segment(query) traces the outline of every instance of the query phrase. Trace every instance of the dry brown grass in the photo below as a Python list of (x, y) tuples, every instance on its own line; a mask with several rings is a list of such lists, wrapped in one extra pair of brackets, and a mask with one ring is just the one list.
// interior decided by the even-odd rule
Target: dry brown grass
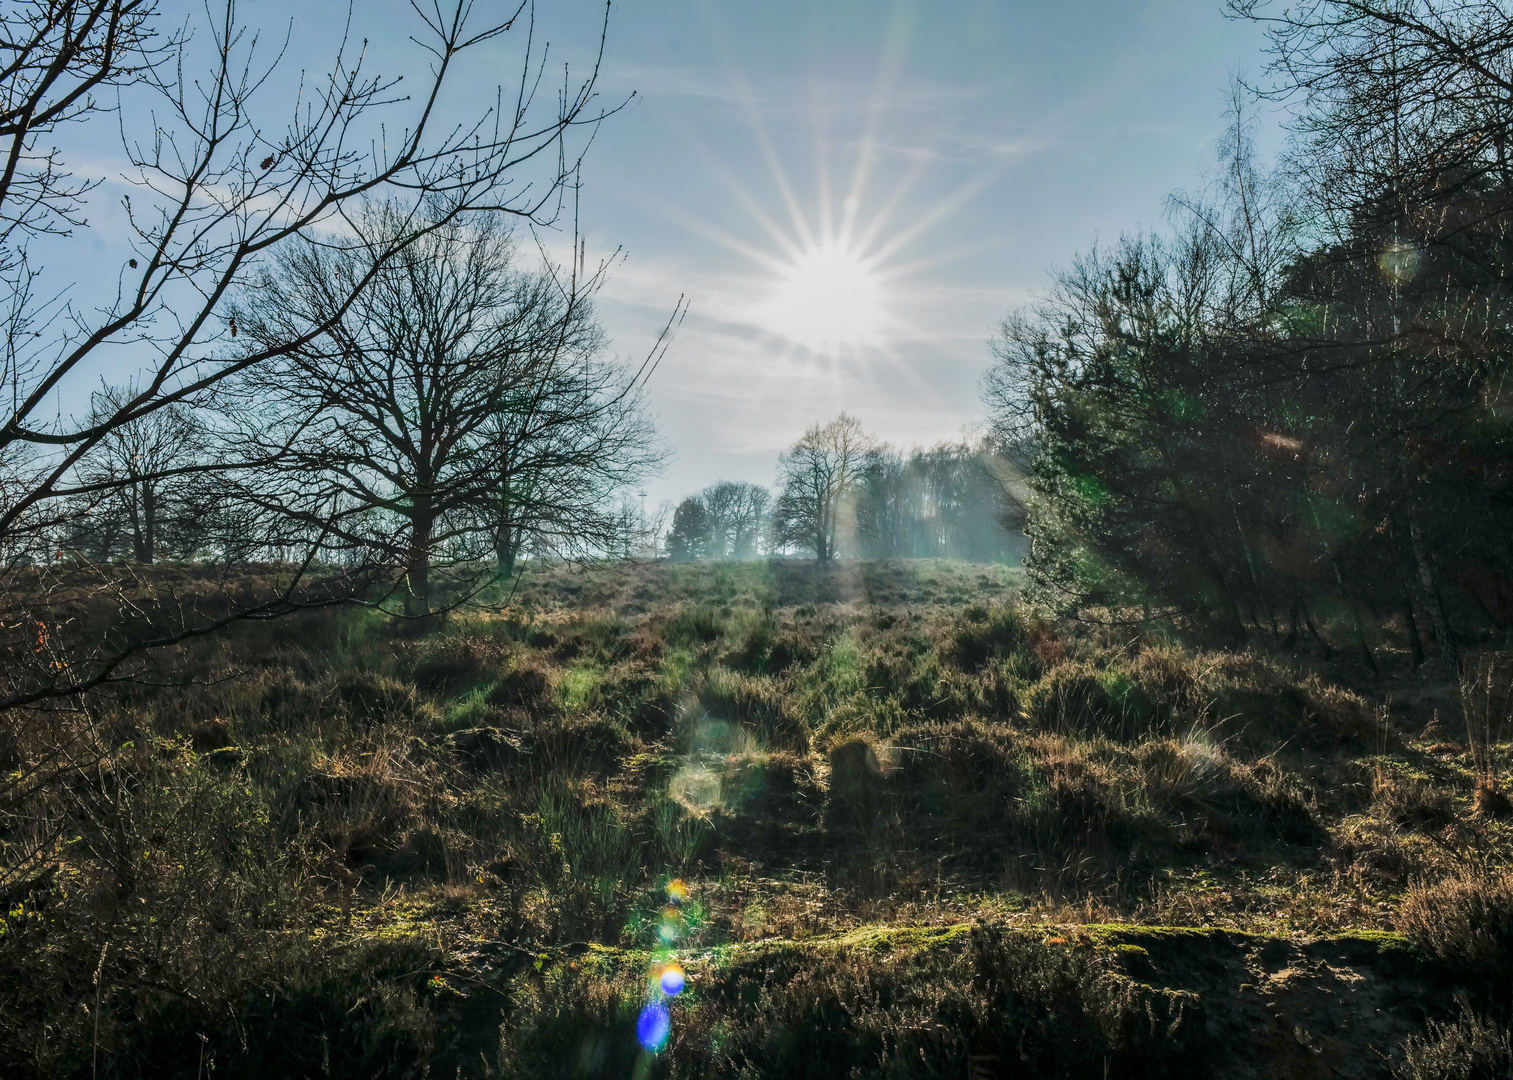
[(1463, 996), (1459, 1002), (1461, 1016), (1453, 1022), (1430, 1021), (1426, 1034), (1410, 1036), (1403, 1046), (1403, 1060), (1393, 1066), (1393, 1075), (1399, 1080), (1466, 1080), (1513, 1075), (1513, 1035), (1508, 1029), (1474, 1013), (1468, 1001)]
[[(172, 941), (201, 971), (264, 947), (240, 912), (257, 905), (258, 934), (344, 944), (409, 932), (416, 904), (437, 924), (423, 932), (444, 954), (468, 925), (469, 949), (492, 954), (638, 944), (669, 877), (684, 877), (699, 896), (689, 947), (820, 936), (865, 925), (938, 926), (972, 921), (1205, 925), (1288, 933), (1399, 925), (1441, 955), (1469, 965), (1499, 950), (1513, 900), (1507, 877), (1461, 875), (1458, 865), (1506, 865), (1513, 835), (1459, 744), (1400, 738), (1424, 727), (1411, 694), (1390, 716), (1360, 688), (1277, 657), (1196, 649), (1127, 632), (1091, 633), (1017, 609), (1003, 592), (975, 598), (971, 573), (957, 570), (912, 592), (904, 568), (851, 569), (829, 581), (776, 568), (631, 568), (624, 580), (564, 575), (500, 612), (467, 613), (420, 639), (356, 614), (321, 616), (187, 652), (204, 684), (137, 688), (101, 704), (93, 747), (125, 791), (160, 791), (158, 809), (113, 808), (96, 781), (48, 805), (48, 858), (81, 882), (77, 925), (133, 934), (171, 922), (153, 906), (200, 890), (219, 899)], [(170, 835), (163, 825), (178, 806), (218, 806), (241, 853), (228, 870), (191, 820)], [(78, 973), (49, 969), (42, 947), (11, 964), (61, 994)], [(43, 752), (46, 741), (20, 730), (0, 748), (8, 769)], [(246, 960), (246, 978), (283, 978)], [(243, 802), (259, 815), (252, 825), (230, 812)], [(29, 938), (0, 934), (0, 953)], [(776, 595), (802, 601), (766, 609)]]
[(1513, 941), (1513, 872), (1501, 870), (1484, 872), (1465, 871), (1432, 882), (1421, 879), (1411, 886), (1399, 907), (1397, 927), (1440, 958), (1469, 965), (1506, 961)]

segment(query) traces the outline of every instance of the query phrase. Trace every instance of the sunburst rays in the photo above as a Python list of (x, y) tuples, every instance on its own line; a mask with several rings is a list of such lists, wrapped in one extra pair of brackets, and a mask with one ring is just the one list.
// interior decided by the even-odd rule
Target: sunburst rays
[[(739, 256), (748, 266), (738, 306), (710, 314), (763, 335), (773, 361), (816, 361), (836, 374), (891, 369), (911, 382), (918, 373), (905, 370), (899, 346), (920, 334), (908, 312), (915, 276), (963, 254), (938, 250), (921, 255), (917, 241), (982, 190), (994, 176), (980, 173), (964, 179), (950, 194), (921, 205), (917, 189), (938, 156), (929, 144), (901, 150), (885, 140), (894, 86), (910, 36), (908, 5), (898, 4), (888, 25), (873, 86), (860, 108), (830, 108), (828, 78), (815, 77), (806, 93), (813, 133), (813, 183), (799, 184), (804, 171), (792, 169), (793, 139), (775, 140), (763, 113), (772, 111), (747, 83), (736, 55), (721, 27), (711, 22), (711, 34), (745, 118), (760, 169), (738, 175), (728, 159), (703, 145), (709, 169), (746, 217), (745, 227), (727, 220), (719, 225), (670, 206), (663, 209), (676, 223)], [(833, 133), (848, 118), (854, 119), (853, 129), (836, 138)], [(843, 188), (832, 179), (845, 176)]]

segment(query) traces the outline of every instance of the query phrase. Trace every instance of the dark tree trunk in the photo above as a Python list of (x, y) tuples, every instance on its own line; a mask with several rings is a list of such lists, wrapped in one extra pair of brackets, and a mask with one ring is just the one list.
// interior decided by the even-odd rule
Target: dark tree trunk
[(1406, 633), (1416, 668), (1422, 666), (1426, 660), (1425, 652), (1410, 594), (1405, 591), (1402, 596), (1401, 605), (1405, 621)]
[(142, 488), (144, 551), (139, 561), (150, 564), (154, 561), (156, 548), (157, 500), (155, 491), (150, 483), (143, 483)]
[(147, 546), (144, 516), (144, 494), (147, 488), (147, 484), (134, 481), (130, 486), (130, 496), (128, 502), (128, 512), (132, 542), (132, 557), (135, 562), (142, 563), (150, 562), (150, 551)]
[(1422, 532), (1414, 504), (1410, 501), (1408, 506), (1409, 530), (1412, 550), (1421, 585), (1427, 598), (1432, 627), (1440, 649), (1448, 662), (1448, 667), (1451, 672), (1457, 671), (1459, 664), (1458, 650), (1454, 640), (1440, 590), (1436, 570), (1422, 538)]
[(1361, 652), (1364, 663), (1374, 676), (1380, 676), (1380, 671), (1365, 636), (1364, 622), (1361, 616), (1360, 603), (1347, 588), (1337, 561), (1333, 562), (1336, 581), (1340, 594), (1349, 608), (1351, 614), (1354, 634), (1357, 646)]
[[(1275, 616), (1268, 600), (1266, 591), (1262, 586), (1254, 555), (1245, 533), (1226, 467), (1225, 476), (1225, 486), (1235, 529), (1236, 537), (1244, 557), (1255, 598), (1255, 603), (1265, 615), (1269, 623), (1273, 641), (1280, 635)], [(1259, 627), (1261, 621), (1253, 614), (1252, 622)]]
[(507, 578), (513, 575), (520, 545), (518, 530), (508, 524), (499, 524), (495, 530), (495, 545), (496, 567), (499, 574)]
[(1402, 460), (1400, 465), (1404, 488), (1408, 493), (1405, 503), (1411, 552), (1428, 608), (1431, 626), (1438, 648), (1445, 656), (1451, 674), (1459, 669), (1459, 657), (1440, 589), (1436, 568), (1424, 541), (1418, 506), (1411, 493), (1413, 489), (1413, 470), (1409, 462)]
[(1248, 642), (1248, 635), (1238, 601), (1222, 571), (1215, 567), (1214, 574), (1219, 590), (1222, 607), (1219, 620), (1223, 626), (1222, 633), (1232, 647), (1243, 648)]
[(119, 521), (113, 515), (108, 518), (99, 535), (98, 560), (101, 563), (109, 563), (116, 555), (116, 546), (120, 533)]
[(1306, 626), (1321, 648), (1323, 655), (1326, 660), (1332, 659), (1334, 650), (1328, 641), (1323, 638), (1312, 619), (1311, 614), (1305, 606), (1303, 610)]
[(431, 600), (429, 574), (430, 551), (435, 523), (431, 495), (419, 495), (414, 497), (411, 521), (411, 535), (406, 569), (408, 589), (406, 599), (406, 615), (423, 618), (431, 614)]

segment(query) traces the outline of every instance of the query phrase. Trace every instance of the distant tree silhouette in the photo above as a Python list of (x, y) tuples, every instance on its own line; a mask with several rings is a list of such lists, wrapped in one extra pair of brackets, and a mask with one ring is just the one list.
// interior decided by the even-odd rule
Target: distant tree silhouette
[(709, 557), (713, 536), (713, 521), (701, 498), (696, 496), (684, 499), (676, 508), (666, 543), (667, 555), (675, 561), (691, 561)]
[(1023, 522), (1022, 508), (1008, 488), (1017, 471), (985, 439), (976, 443), (946, 444), (905, 454), (884, 445), (869, 454), (861, 471), (855, 503), (856, 554), (868, 558), (953, 558), (977, 561), (1017, 559), (1021, 545), (1015, 536)]
[(775, 516), (775, 535), (780, 543), (811, 551), (820, 563), (835, 559), (842, 534), (855, 523), (852, 503), (868, 454), (875, 444), (857, 419), (843, 412), (825, 425), (814, 425), (779, 458), (779, 494)]
[(711, 520), (710, 557), (726, 559), (748, 559), (760, 554), (770, 512), (771, 496), (766, 488), (752, 483), (723, 481), (705, 489), (699, 496)]
[(765, 487), (745, 482), (721, 481), (678, 503), (667, 539), (668, 556), (677, 560), (705, 559), (750, 559), (762, 553), (764, 537), (770, 530), (771, 496)]
[[(200, 525), (214, 497), (205, 481), (211, 437), (198, 414), (182, 404), (174, 404), (112, 429), (104, 436), (97, 450), (79, 467), (72, 506), (76, 509), (69, 533), (71, 546), (106, 562), (122, 552), (137, 563), (152, 563), (163, 549), (182, 555), (193, 553), (203, 532)], [(109, 416), (137, 390), (127, 387), (108, 387), (96, 393), (91, 415)]]

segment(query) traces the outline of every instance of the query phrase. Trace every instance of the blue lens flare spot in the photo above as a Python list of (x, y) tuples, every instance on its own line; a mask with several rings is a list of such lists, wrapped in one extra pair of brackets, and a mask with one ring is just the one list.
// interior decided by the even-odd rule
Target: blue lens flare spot
[(676, 996), (684, 989), (686, 978), (683, 970), (678, 964), (669, 964), (661, 970), (659, 985), (663, 993), (669, 996)]
[(669, 1038), (671, 1030), (671, 1019), (668, 1009), (660, 1003), (652, 1003), (643, 1008), (637, 1020), (637, 1039), (646, 1050), (653, 1052), (660, 1051)]

